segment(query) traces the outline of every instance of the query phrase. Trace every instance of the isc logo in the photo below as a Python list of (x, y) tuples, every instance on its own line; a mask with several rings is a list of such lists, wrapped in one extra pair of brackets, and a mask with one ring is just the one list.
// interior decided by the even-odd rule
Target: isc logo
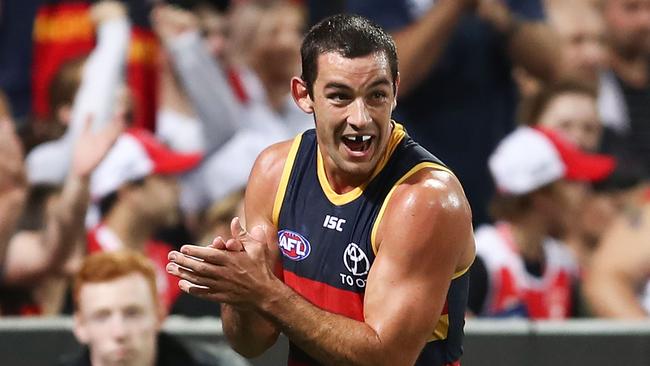
[(308, 257), (311, 249), (308, 241), (300, 234), (287, 230), (282, 230), (278, 232), (279, 240), (279, 247), (283, 255), (288, 258), (295, 261), (300, 261)]
[(328, 215), (327, 214), (323, 223), (323, 227), (341, 232), (343, 231), (342, 226), (346, 221), (347, 220), (343, 219)]

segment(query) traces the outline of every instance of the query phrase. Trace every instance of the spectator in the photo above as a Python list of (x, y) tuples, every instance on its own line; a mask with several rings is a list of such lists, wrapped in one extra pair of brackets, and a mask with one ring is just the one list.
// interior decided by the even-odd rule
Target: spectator
[[(92, 115), (93, 130), (97, 131), (110, 122), (113, 116), (125, 112), (117, 110), (124, 107), (132, 114), (132, 109), (127, 107), (124, 102), (125, 88), (120, 89), (128, 45), (130, 25), (126, 16), (126, 9), (122, 3), (115, 1), (101, 1), (94, 5), (91, 10), (93, 18), (98, 25), (98, 40), (97, 45), (84, 64), (81, 71), (80, 82), (75, 82), (76, 75), (67, 76), (67, 88), (76, 90), (57, 90), (57, 95), (52, 96), (53, 101), (62, 101), (54, 105), (57, 109), (52, 111), (60, 122), (68, 126), (62, 138), (39, 145), (28, 154), (26, 162), (31, 184), (43, 183), (59, 185), (63, 183), (68, 172), (74, 144), (86, 120)], [(74, 94), (74, 103), (68, 105), (70, 96)], [(43, 166), (51, 167), (48, 169), (38, 169)], [(69, 72), (74, 75), (75, 68)], [(58, 170), (52, 167), (61, 167)], [(129, 117), (127, 122), (131, 122)]]
[(557, 32), (560, 40), (561, 55), (560, 70), (560, 77), (572, 77), (596, 87), (600, 73), (606, 68), (608, 55), (606, 41), (606, 31), (604, 21), (600, 12), (593, 4), (586, 0), (562, 1), (546, 1), (550, 27)]
[(566, 138), (583, 150), (593, 152), (599, 150), (602, 136), (602, 126), (598, 114), (596, 88), (591, 86), (587, 83), (576, 81), (565, 80), (543, 88), (536, 95), (523, 100), (520, 119), (527, 125), (540, 125), (558, 131)]
[[(213, 131), (210, 126), (203, 127), (201, 121), (197, 117), (194, 109), (178, 75), (174, 71), (171, 56), (164, 48), (161, 54), (160, 73), (159, 104), (156, 123), (156, 136), (176, 151), (189, 152), (205, 151), (207, 143), (211, 146), (218, 146), (220, 140), (215, 141), (214, 136), (210, 135), (204, 137), (203, 133)], [(205, 49), (209, 55), (220, 62), (225, 62), (225, 50), (228, 40), (227, 17), (223, 10), (218, 9), (214, 3), (204, 0), (199, 2), (192, 8), (196, 18), (191, 17), (188, 13), (180, 12), (180, 16), (187, 14), (192, 26), (199, 26)], [(219, 128), (218, 135), (227, 139), (230, 135), (228, 128)], [(222, 110), (220, 116), (228, 116), (229, 109)], [(216, 116), (202, 116), (210, 121)], [(209, 82), (219, 82), (210, 78)], [(161, 30), (159, 25), (157, 30)]]
[[(570, 1), (554, 0), (545, 1), (549, 25), (558, 35), (560, 58), (558, 74), (560, 78), (571, 78), (595, 87), (598, 85), (601, 72), (606, 69), (608, 52), (606, 41), (605, 24), (600, 10), (591, 2), (587, 0), (576, 0)], [(516, 74), (521, 93), (525, 96), (530, 96), (538, 92), (543, 87), (543, 83), (528, 76), (518, 67)]]
[[(597, 250), (601, 240), (615, 219), (629, 209), (636, 209), (641, 199), (638, 193), (642, 174), (629, 168), (626, 164), (617, 161), (616, 168), (613, 173), (604, 180), (593, 185), (588, 191), (580, 208), (574, 224), (570, 226), (561, 239), (565, 242), (574, 254), (582, 274), (590, 269), (593, 252)], [(577, 82), (565, 81), (543, 89), (536, 97), (531, 98), (525, 103), (523, 120), (555, 130), (562, 134), (582, 149), (588, 151), (597, 151), (600, 147), (602, 132), (602, 125), (598, 116), (596, 90), (587, 84)], [(578, 293), (580, 301), (576, 309), (579, 315), (591, 315), (591, 311), (580, 290)]]
[(156, 264), (158, 288), (162, 303), (168, 311), (180, 292), (172, 276), (166, 274), (167, 254), (173, 247), (166, 243), (152, 239), (157, 230), (177, 223), (179, 218), (178, 203), (178, 190), (175, 175), (189, 170), (196, 166), (202, 157), (198, 154), (178, 154), (168, 149), (161, 144), (148, 132), (142, 129), (132, 128), (122, 135), (91, 177), (91, 195), (99, 207), (101, 215), (100, 223), (88, 235), (88, 252), (93, 253), (99, 251), (110, 251), (127, 248), (145, 253)]
[(514, 128), (517, 93), (512, 77), (512, 65), (520, 65), (532, 75), (544, 81), (553, 79), (557, 73), (558, 50), (554, 35), (549, 28), (539, 21), (544, 17), (541, 0), (504, 1), (500, 0), (378, 1), (348, 0), (348, 10), (374, 20), (394, 35), (402, 70), (397, 117), (404, 120), (410, 135), (451, 167), (463, 183), (471, 205), (475, 224), (488, 221), (486, 206), (493, 189), (487, 168), (487, 158), (499, 140)]
[(129, 250), (109, 253), (94, 254), (85, 259), (81, 268), (75, 277), (74, 286), (74, 296), (75, 312), (74, 332), (77, 339), (85, 345), (83, 351), (75, 357), (59, 364), (63, 366), (80, 366), (84, 365), (103, 366), (111, 365), (140, 366), (185, 365), (189, 366), (244, 365), (248, 364), (231, 351), (224, 349), (212, 354), (195, 346), (190, 346), (161, 331), (165, 313), (157, 297), (156, 282), (156, 272), (151, 262), (142, 255)]
[(650, 177), (650, 106), (650, 36), (650, 0), (604, 0), (603, 12), (608, 31), (611, 52), (610, 59), (611, 70), (602, 77), (599, 108), (603, 122), (607, 128), (604, 143), (604, 149), (620, 157), (620, 160), (630, 164), (635, 161), (643, 168), (646, 178)]
[[(46, 210), (43, 226), (29, 230), (23, 230), (14, 234), (7, 249), (3, 267), (2, 289), (3, 313), (16, 315), (30, 313), (41, 313), (40, 307), (29, 298), (29, 290), (47, 278), (61, 274), (62, 267), (79, 241), (83, 239), (83, 223), (89, 198), (88, 192), (90, 174), (104, 157), (123, 128), (123, 119), (115, 119), (112, 123), (97, 134), (90, 131), (90, 120), (86, 125), (75, 148), (70, 171), (60, 193), (54, 196)], [(19, 153), (13, 149), (14, 164), (18, 161)], [(39, 166), (43, 171), (52, 167)], [(10, 154), (7, 161), (12, 161)]]
[(609, 175), (615, 166), (612, 157), (586, 155), (551, 131), (541, 128), (520, 127), (505, 138), (490, 157), (489, 166), (498, 190), (492, 202), (493, 217), (499, 221), (493, 226), (484, 225), (476, 229), (477, 257), (471, 270), (470, 289), (468, 304), (471, 311), (480, 316), (504, 317), (509, 316), (520, 316), (532, 319), (561, 319), (571, 316), (574, 299), (573, 287), (577, 278), (577, 267), (571, 254), (559, 239), (575, 221), (575, 217), (584, 197), (585, 187), (584, 182), (600, 180)]
[[(232, 12), (229, 57), (232, 66), (222, 64), (209, 55), (202, 45), (198, 36), (197, 22), (190, 13), (168, 7), (158, 9), (154, 16), (155, 27), (173, 57), (175, 67), (203, 123), (208, 155), (200, 168), (189, 177), (181, 195), (184, 211), (193, 213), (200, 212), (244, 186), (256, 155), (264, 148), (273, 143), (289, 138), (311, 126), (311, 119), (299, 111), (291, 100), (289, 93), (289, 81), (299, 67), (299, 45), (304, 23), (304, 16), (302, 8), (292, 3), (277, 1), (264, 6), (251, 3), (237, 5)], [(235, 69), (236, 89), (228, 80), (230, 66)]]
[(647, 241), (650, 236), (650, 204), (647, 199), (642, 206), (631, 206), (618, 217), (604, 235), (596, 252), (593, 257), (592, 264), (586, 274), (584, 284), (585, 294), (595, 315), (603, 317), (629, 319), (646, 319), (650, 314), (650, 280), (647, 275), (650, 271), (650, 246)]

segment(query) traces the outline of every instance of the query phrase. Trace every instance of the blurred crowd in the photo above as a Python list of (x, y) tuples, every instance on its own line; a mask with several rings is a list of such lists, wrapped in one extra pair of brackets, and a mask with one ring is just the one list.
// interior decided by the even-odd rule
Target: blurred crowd
[(118, 1), (31, 0), (0, 3), (0, 315), (7, 316), (72, 314), (76, 309), (71, 279), (92, 253), (131, 250), (146, 255), (153, 265), (158, 299), (166, 314), (219, 316), (219, 306), (182, 294), (175, 279), (166, 273), (167, 253), (185, 243), (209, 244), (216, 235), (229, 236), (229, 219), (242, 215), (245, 185), (256, 156), (264, 148), (313, 127), (313, 117), (300, 112), (290, 95), (290, 79), (300, 75), (300, 42), (311, 23), (336, 12), (353, 12), (370, 18), (392, 33), (398, 47), (400, 74), (398, 105), (394, 116), (416, 140), (441, 159), (459, 176), (473, 209), (478, 256), (471, 270), (469, 306), (472, 316), (546, 318), (592, 317), (644, 318), (650, 314), (650, 12), (650, 0), (352, 0), (342, 1), (220, 0)]

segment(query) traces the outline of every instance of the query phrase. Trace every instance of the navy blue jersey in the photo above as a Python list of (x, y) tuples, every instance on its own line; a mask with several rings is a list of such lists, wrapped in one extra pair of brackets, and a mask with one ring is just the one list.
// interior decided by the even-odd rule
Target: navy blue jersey
[[(364, 322), (363, 301), (367, 277), (377, 252), (375, 235), (387, 203), (395, 187), (418, 171), (428, 168), (449, 171), (442, 162), (411, 139), (400, 124), (395, 124), (387, 151), (368, 183), (344, 194), (337, 194), (330, 186), (324, 171), (322, 157), (317, 144), (315, 130), (310, 130), (296, 137), (287, 158), (273, 209), (273, 219), (278, 230), (279, 248), (282, 254), (283, 276), (285, 283), (313, 304), (325, 310)], [(416, 364), (428, 366), (454, 364), (461, 356), (465, 306), (467, 301), (468, 277), (466, 270), (454, 275), (443, 311), (439, 322)], [(295, 345), (290, 344), (289, 365), (319, 365)]]

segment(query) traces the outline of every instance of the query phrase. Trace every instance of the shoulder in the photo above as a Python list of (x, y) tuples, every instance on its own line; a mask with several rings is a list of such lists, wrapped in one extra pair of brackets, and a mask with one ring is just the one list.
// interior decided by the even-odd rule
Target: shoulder
[(294, 141), (299, 141), (297, 139), (285, 141), (271, 145), (265, 149), (258, 155), (248, 180), (245, 197), (245, 203), (247, 218), (249, 217), (249, 212), (256, 212), (256, 214), (262, 214), (269, 222), (273, 222), (273, 213), (277, 192), (278, 192), (285, 167), (292, 149), (295, 146)]
[(426, 167), (417, 171), (395, 187), (394, 191), (387, 204), (378, 235), (379, 247), (385, 238), (399, 236), (407, 240), (412, 249), (416, 251), (420, 250), (429, 251), (434, 248), (435, 252), (442, 254), (447, 253), (456, 257), (460, 268), (465, 268), (470, 265), (474, 258), (475, 251), (472, 224), (471, 210), (461, 185), (457, 178), (449, 172), (433, 168)]
[(286, 162), (295, 139), (292, 139), (274, 144), (264, 149), (258, 156), (253, 167), (250, 180), (257, 179), (261, 179), (267, 181), (279, 180), (281, 176)]
[(466, 229), (471, 229), (471, 210), (461, 185), (457, 178), (452, 174), (443, 170), (426, 167), (415, 172), (396, 187), (389, 205), (390, 209), (394, 210), (418, 208), (418, 214), (427, 215), (438, 220), (444, 220), (448, 218), (456, 219), (467, 225)]

